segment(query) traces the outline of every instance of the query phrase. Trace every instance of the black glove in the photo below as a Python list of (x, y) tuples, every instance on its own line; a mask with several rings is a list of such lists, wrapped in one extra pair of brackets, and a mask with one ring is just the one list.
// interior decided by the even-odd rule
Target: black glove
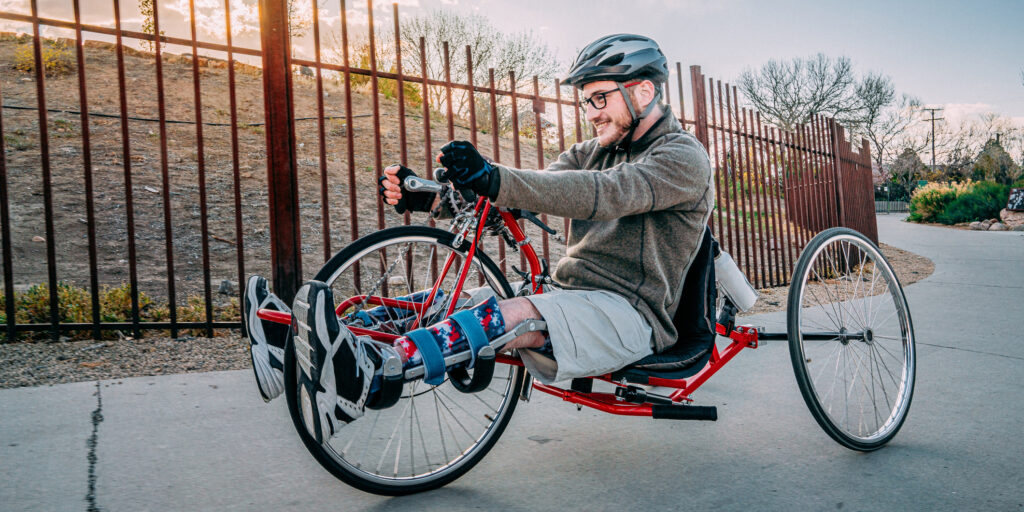
[(500, 176), (498, 172), (477, 150), (469, 141), (451, 141), (440, 149), (439, 161), (445, 168), (445, 172), (441, 173), (441, 178), (450, 181), (459, 189), (469, 189), (480, 195), (488, 196), (491, 200), (496, 199), (500, 185)]
[[(436, 194), (432, 192), (417, 191), (417, 192), (404, 190), (403, 186), (402, 196), (394, 207), (397, 213), (403, 214), (407, 211), (414, 212), (429, 212), (434, 202)], [(398, 179), (401, 187), (405, 180), (409, 176), (418, 177), (413, 171), (401, 165), (396, 175)], [(378, 180), (379, 188), (378, 192), (383, 201), (387, 199), (384, 195), (385, 189), (382, 182), (388, 178), (382, 175)]]

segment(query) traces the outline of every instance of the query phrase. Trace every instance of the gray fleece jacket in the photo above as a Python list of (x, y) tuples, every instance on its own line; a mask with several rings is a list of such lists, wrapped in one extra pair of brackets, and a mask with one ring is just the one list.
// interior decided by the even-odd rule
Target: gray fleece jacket
[(671, 320), (678, 305), (685, 274), (693, 260), (714, 203), (715, 192), (708, 154), (694, 136), (684, 130), (673, 115), (664, 115), (627, 151), (599, 147), (597, 138), (575, 144), (543, 170), (524, 170), (498, 165), (501, 186), (495, 204), (570, 218), (566, 257), (559, 261), (553, 279), (564, 289), (600, 289), (612, 291), (626, 297), (652, 327), (654, 351), (659, 352), (676, 343), (677, 333)]

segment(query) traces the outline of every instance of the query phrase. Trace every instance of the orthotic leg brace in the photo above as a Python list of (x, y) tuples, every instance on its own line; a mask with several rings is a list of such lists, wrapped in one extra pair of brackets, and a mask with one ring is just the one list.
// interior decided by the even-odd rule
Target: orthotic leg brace
[[(527, 332), (546, 329), (546, 323), (538, 320), (527, 320), (507, 333), (496, 298), (492, 297), (472, 308), (455, 313), (447, 319), (428, 327), (414, 330), (395, 341), (394, 347), (405, 354), (407, 360), (403, 366), (405, 381), (422, 376), (427, 384), (436, 385), (443, 383), (446, 372), (453, 385), (461, 391), (474, 392), (486, 388), (492, 376), (496, 352), (513, 339)], [(469, 375), (468, 369), (474, 369), (473, 376)]]

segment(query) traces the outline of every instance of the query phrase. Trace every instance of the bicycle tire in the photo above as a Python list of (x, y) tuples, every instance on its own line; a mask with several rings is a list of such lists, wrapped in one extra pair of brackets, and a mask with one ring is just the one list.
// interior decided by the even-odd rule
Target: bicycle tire
[[(860, 451), (871, 451), (882, 447), (894, 437), (906, 420), (913, 394), (916, 369), (916, 351), (912, 320), (903, 290), (891, 266), (875, 245), (863, 235), (849, 228), (830, 228), (816, 235), (802, 251), (793, 275), (787, 306), (787, 325), (790, 353), (798, 386), (814, 419), (829, 436), (845, 447)], [(830, 383), (821, 378), (829, 368), (836, 370)], [(842, 399), (834, 393), (841, 374)], [(851, 405), (857, 419), (851, 419)], [(881, 280), (883, 287), (876, 289)]]
[[(424, 473), (398, 476), (402, 439), (398, 443), (394, 461), (395, 475), (382, 475), (380, 463), (375, 471), (345, 457), (348, 447), (339, 451), (339, 438), (332, 438), (320, 444), (306, 431), (297, 398), (297, 376), (295, 356), (289, 341), (285, 363), (286, 395), (291, 418), (305, 446), (319, 463), (333, 475), (349, 485), (371, 493), (386, 495), (405, 495), (441, 487), (459, 478), (479, 462), (494, 445), (506, 427), (515, 409), (524, 381), (525, 370), (518, 366), (508, 366), (507, 383), (501, 388), (498, 366), (491, 386), (500, 388), (500, 402), (494, 409), (482, 431), (475, 439), (451, 409), (460, 408), (464, 411), (484, 399), (455, 391), (444, 393), (451, 385), (447, 380), (439, 386), (417, 391), (424, 383), (420, 381), (406, 384), (399, 404), (384, 410), (367, 410), (365, 416), (343, 427), (337, 436), (342, 437), (349, 428), (365, 426), (369, 420), (372, 424), (366, 436), (367, 450), (379, 432), (375, 428), (381, 417), (403, 408), (414, 410), (409, 416), (410, 448), (409, 453), (415, 455), (418, 449), (414, 443), (413, 417), (417, 416), (415, 398), (432, 394), (436, 404), (447, 401), (447, 415), (440, 409), (437, 413), (437, 424), (444, 455), (448, 456), (442, 416), (455, 440), (457, 433), (446, 417), (452, 416), (470, 439), (470, 444), (435, 470), (429, 470)], [(346, 271), (355, 267), (354, 263), (380, 250), (408, 244), (412, 253), (411, 244), (423, 244), (464, 255), (471, 246), (466, 240), (458, 248), (453, 247), (454, 235), (448, 231), (422, 226), (400, 226), (379, 231), (358, 239), (334, 255), (318, 272), (315, 279), (323, 281), (334, 288)], [(499, 297), (512, 297), (512, 288), (497, 266), (483, 252), (477, 251), (474, 265)], [(419, 423), (423, 454), (430, 469), (429, 453), (436, 452), (436, 446), (429, 446)], [(392, 441), (405, 414), (403, 409), (392, 434)], [(390, 440), (381, 457), (387, 455), (391, 444)], [(352, 434), (351, 445), (360, 434)], [(413, 471), (416, 465), (414, 459), (411, 463)], [(466, 287), (472, 286), (467, 277)]]

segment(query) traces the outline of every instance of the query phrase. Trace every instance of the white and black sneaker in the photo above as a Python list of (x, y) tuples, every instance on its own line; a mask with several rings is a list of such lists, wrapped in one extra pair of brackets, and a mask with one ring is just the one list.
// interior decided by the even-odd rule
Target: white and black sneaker
[(362, 416), (369, 397), (373, 378), (382, 364), (379, 349), (368, 339), (358, 338), (338, 321), (334, 308), (333, 294), (327, 285), (318, 281), (310, 281), (299, 290), (293, 303), (294, 349), (300, 371), (299, 382), (299, 400), (307, 430), (320, 443), (332, 436), (345, 424)]
[(264, 401), (269, 401), (281, 394), (284, 388), (284, 349), (291, 326), (260, 319), (257, 315), (258, 309), (268, 309), (290, 313), (288, 306), (275, 295), (268, 290), (266, 278), (254, 275), (248, 279), (244, 296), (244, 319), (251, 345), (250, 354), (259, 391)]

